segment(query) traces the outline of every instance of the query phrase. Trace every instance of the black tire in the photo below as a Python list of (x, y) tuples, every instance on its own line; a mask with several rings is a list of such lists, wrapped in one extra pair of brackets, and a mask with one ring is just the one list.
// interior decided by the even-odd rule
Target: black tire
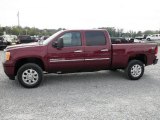
[(11, 42), (7, 42), (7, 45), (11, 45), (12, 43)]
[(19, 82), (23, 87), (30, 88), (38, 87), (42, 81), (43, 79), (43, 72), (41, 68), (36, 64), (32, 63), (27, 63), (20, 67), (17, 73), (17, 78)]
[(151, 39), (149, 38), (146, 39), (149, 41), (151, 41)]
[(128, 65), (125, 71), (126, 72), (126, 76), (131, 80), (137, 80), (141, 78), (143, 76), (144, 72), (144, 65), (141, 61), (137, 60), (131, 60)]
[(4, 50), (7, 46), (2, 46), (1, 48), (0, 46), (0, 50)]

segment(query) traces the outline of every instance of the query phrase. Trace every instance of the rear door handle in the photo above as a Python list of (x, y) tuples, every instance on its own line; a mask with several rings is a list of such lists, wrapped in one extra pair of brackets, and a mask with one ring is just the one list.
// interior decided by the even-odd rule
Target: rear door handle
[(110, 51), (107, 49), (103, 49), (100, 51), (105, 52)]
[(73, 52), (75, 53), (82, 53), (84, 51), (80, 50), (76, 50), (76, 51)]

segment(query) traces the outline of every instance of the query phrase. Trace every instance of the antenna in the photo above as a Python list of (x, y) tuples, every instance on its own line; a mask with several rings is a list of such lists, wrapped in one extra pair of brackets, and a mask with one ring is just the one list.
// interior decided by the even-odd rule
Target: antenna
[(17, 14), (18, 22), (19, 34), (20, 36), (20, 25), (19, 14), (19, 10)]

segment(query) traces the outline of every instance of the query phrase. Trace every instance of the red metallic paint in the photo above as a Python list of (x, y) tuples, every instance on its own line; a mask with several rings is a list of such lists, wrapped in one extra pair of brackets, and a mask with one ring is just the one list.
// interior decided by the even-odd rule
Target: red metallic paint
[[(156, 58), (155, 52), (152, 48), (156, 48), (156, 44), (135, 43), (121, 44), (113, 44), (112, 46), (111, 42), (110, 37), (107, 31), (103, 30), (100, 30), (105, 33), (106, 41), (107, 44), (103, 46), (86, 46), (85, 41), (84, 33), (89, 30), (87, 30), (65, 30), (64, 32), (60, 34), (52, 40), (46, 45), (40, 45), (37, 43), (33, 43), (22, 45), (18, 45), (12, 46), (7, 48), (6, 51), (9, 51), (11, 54), (11, 58), (9, 61), (5, 61), (3, 64), (4, 70), (8, 77), (13, 77), (16, 75), (15, 72), (15, 65), (19, 60), (27, 58), (35, 58), (39, 59), (43, 62), (44, 66), (44, 70), (47, 72), (56, 72), (60, 71), (67, 72), (76, 72), (81, 71), (98, 70), (116, 68), (126, 68), (128, 64), (128, 59), (133, 58), (137, 55), (142, 55), (146, 56), (147, 63), (145, 64), (148, 65), (153, 64), (153, 62)], [(59, 37), (66, 32), (70, 32), (68, 31), (79, 31), (81, 34), (82, 46), (68, 47), (66, 47), (59, 49), (53, 47), (52, 44)], [(67, 60), (64, 62), (51, 62), (49, 61), (54, 61), (58, 59), (59, 60)], [(75, 53), (74, 51), (78, 51), (76, 50), (81, 50), (82, 52)], [(107, 49), (107, 51), (103, 51), (103, 49)], [(107, 59), (101, 59), (102, 58), (109, 58)], [(88, 59), (92, 59), (92, 61), (90, 60), (86, 60)], [(94, 30), (90, 30), (91, 31), (96, 31)]]

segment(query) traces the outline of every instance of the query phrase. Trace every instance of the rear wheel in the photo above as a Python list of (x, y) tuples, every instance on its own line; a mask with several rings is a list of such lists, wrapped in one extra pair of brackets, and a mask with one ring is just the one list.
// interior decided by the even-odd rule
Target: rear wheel
[(25, 64), (21, 67), (20, 68), (18, 71), (17, 76), (19, 83), (24, 87), (31, 88), (39, 86), (39, 85), (41, 82), (43, 78), (43, 72), (41, 68), (36, 64), (32, 63), (28, 63), (26, 64)]
[(128, 67), (127, 67), (125, 72), (126, 72), (127, 77), (132, 80), (137, 80), (141, 78), (144, 73), (144, 65), (141, 61), (137, 60), (133, 60), (129, 62)]

